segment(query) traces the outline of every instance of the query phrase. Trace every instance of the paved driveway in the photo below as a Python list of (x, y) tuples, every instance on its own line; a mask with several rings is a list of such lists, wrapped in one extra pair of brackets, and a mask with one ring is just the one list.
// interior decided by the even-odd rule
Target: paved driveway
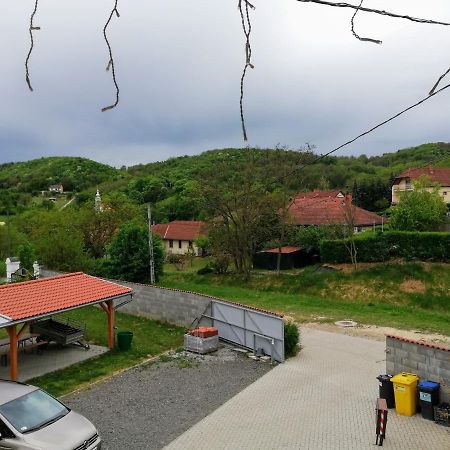
[[(302, 336), (304, 347), (299, 356), (272, 370), (187, 431), (166, 447), (166, 450), (207, 449), (300, 449), (323, 450), (373, 449), (375, 441), (374, 407), (378, 389), (376, 376), (385, 371), (384, 343), (366, 339), (315, 330), (304, 329)], [(387, 427), (387, 439), (384, 444), (385, 449), (424, 450), (450, 450), (450, 430), (423, 419), (418, 415), (410, 418), (398, 416), (390, 409)]]

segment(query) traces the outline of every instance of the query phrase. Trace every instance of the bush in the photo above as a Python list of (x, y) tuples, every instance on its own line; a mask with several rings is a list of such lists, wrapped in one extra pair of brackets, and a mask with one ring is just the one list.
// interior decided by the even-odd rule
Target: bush
[(290, 357), (294, 356), (298, 353), (299, 349), (299, 333), (298, 328), (296, 324), (292, 322), (284, 322), (284, 341), (285, 357), (286, 359)]
[(199, 269), (197, 272), (198, 275), (204, 275), (209, 274), (214, 272), (214, 270), (209, 264)]
[[(357, 258), (358, 262), (380, 262), (399, 257), (409, 260), (434, 261), (450, 261), (450, 233), (428, 232), (413, 232), (390, 231), (383, 233), (366, 233), (355, 237), (357, 252)], [(345, 263), (350, 262), (350, 256), (345, 244), (345, 240), (326, 240), (321, 242), (321, 261), (325, 263)]]

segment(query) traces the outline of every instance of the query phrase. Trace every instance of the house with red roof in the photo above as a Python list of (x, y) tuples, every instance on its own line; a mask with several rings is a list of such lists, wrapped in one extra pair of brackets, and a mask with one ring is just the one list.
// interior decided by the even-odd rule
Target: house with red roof
[(423, 176), (429, 177), (430, 183), (429, 191), (433, 189), (432, 185), (439, 184), (439, 192), (445, 202), (450, 204), (450, 168), (435, 168), (431, 166), (426, 167), (416, 168), (406, 170), (397, 176), (394, 181), (392, 187), (392, 203), (395, 204), (399, 203), (400, 199), (400, 193), (413, 190), (414, 186), (413, 182)]
[(158, 224), (152, 225), (152, 231), (161, 237), (167, 254), (185, 254), (192, 250), (197, 257), (200, 253), (200, 249), (196, 246), (195, 241), (199, 236), (207, 236), (207, 224), (202, 221), (186, 221), (176, 220), (168, 223)]
[(350, 214), (356, 233), (366, 229), (370, 229), (377, 225), (383, 224), (383, 217), (352, 204), (352, 198), (350, 194), (345, 195), (339, 191), (334, 192), (314, 191), (307, 193), (298, 193), (291, 201), (288, 210), (293, 224), (305, 226), (339, 225), (343, 225), (347, 224)]

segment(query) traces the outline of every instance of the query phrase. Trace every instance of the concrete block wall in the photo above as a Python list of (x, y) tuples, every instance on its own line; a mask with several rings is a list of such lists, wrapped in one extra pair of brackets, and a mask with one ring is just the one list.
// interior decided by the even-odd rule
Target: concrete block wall
[[(157, 287), (149, 285), (116, 280), (108, 280), (110, 281), (133, 289), (133, 300), (120, 308), (120, 311), (133, 315), (146, 317), (152, 319), (170, 323), (181, 326), (189, 327), (195, 319), (200, 317), (207, 309), (212, 298), (204, 295), (171, 289)], [(60, 275), (62, 273), (48, 270), (41, 270), (41, 276), (42, 278)], [(210, 325), (208, 320), (203, 320), (201, 325)]]
[(129, 287), (134, 290), (133, 301), (120, 308), (120, 311), (130, 314), (171, 323), (182, 326), (189, 327), (196, 318), (200, 318), (202, 314), (206, 311), (212, 298), (198, 294), (170, 289), (161, 288), (153, 286), (114, 280), (110, 280), (123, 286)]
[(448, 348), (425, 343), (421, 341), (417, 341), (391, 335), (386, 336), (386, 373), (395, 374), (402, 372), (416, 373), (421, 379), (433, 381), (440, 383), (440, 395), (441, 401), (450, 402), (450, 349)]

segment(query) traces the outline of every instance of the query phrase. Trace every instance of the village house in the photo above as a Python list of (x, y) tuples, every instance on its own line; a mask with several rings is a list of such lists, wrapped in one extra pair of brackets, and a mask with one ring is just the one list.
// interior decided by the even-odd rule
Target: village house
[(51, 192), (56, 192), (62, 194), (64, 191), (63, 185), (61, 184), (56, 184), (54, 185), (50, 185), (48, 190)]
[(400, 194), (407, 191), (411, 191), (415, 188), (413, 182), (419, 179), (420, 177), (425, 176), (430, 180), (430, 187), (426, 190), (432, 191), (434, 185), (439, 184), (439, 192), (445, 202), (450, 204), (450, 168), (434, 168), (431, 166), (426, 167), (409, 169), (396, 176), (392, 186), (392, 204), (396, 204), (400, 202)]
[(171, 222), (162, 224), (156, 224), (152, 226), (152, 231), (161, 237), (167, 254), (185, 254), (191, 250), (196, 256), (200, 256), (200, 249), (196, 246), (195, 241), (199, 236), (205, 236), (207, 233), (207, 226), (205, 222), (201, 221), (184, 221), (176, 220)]
[[(344, 225), (348, 223), (351, 215), (351, 221), (353, 224), (355, 232), (360, 232), (383, 224), (383, 217), (362, 208), (352, 205), (352, 196), (349, 194), (345, 195), (340, 191), (314, 191), (310, 192), (298, 193), (295, 197), (291, 199), (288, 209), (293, 224), (305, 226)], [(350, 210), (350, 214), (346, 211)]]

